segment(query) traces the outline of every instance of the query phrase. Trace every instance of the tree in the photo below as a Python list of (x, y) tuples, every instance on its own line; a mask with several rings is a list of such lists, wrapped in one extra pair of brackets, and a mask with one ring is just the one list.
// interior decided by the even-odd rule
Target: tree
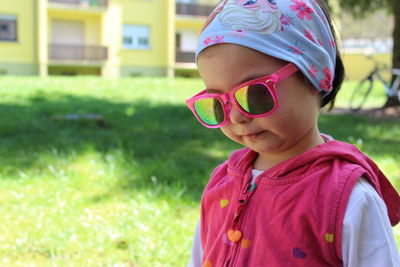
[[(392, 54), (392, 68), (400, 68), (400, 0), (338, 0), (339, 4), (342, 9), (350, 12), (356, 16), (362, 16), (370, 12), (378, 10), (383, 8), (387, 8), (390, 13), (391, 11), (394, 15), (394, 19), (393, 42), (394, 42)], [(388, 97), (384, 107), (393, 106), (400, 106), (400, 103), (397, 96), (393, 97)], [(331, 3), (337, 0), (329, 0), (330, 4)]]

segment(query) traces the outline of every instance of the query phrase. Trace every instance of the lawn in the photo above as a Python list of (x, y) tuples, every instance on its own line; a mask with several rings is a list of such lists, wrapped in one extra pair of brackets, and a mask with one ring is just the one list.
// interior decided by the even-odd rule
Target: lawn
[[(201, 80), (181, 79), (128, 78), (117, 80), (108, 80), (92, 77), (67, 78), (57, 77), (42, 79), (31, 77), (0, 77), (0, 84), (0, 241), (0, 266), (184, 266), (189, 259), (192, 236), (199, 214), (199, 202), (203, 188), (213, 168), (227, 157), (231, 151), (239, 146), (225, 139), (218, 130), (208, 130), (198, 124), (183, 104), (183, 100), (202, 88)], [(337, 139), (354, 143), (377, 162), (395, 185), (400, 190), (400, 123), (396, 121), (378, 121), (350, 115), (322, 115), (320, 119), (321, 131), (332, 135)], [(343, 93), (339, 95), (338, 106), (345, 106), (348, 93), (345, 86)], [(97, 114), (103, 118), (97, 121), (83, 118), (88, 114)], [(74, 120), (64, 119), (69, 114), (79, 114)], [(394, 229), (400, 246), (400, 227)]]

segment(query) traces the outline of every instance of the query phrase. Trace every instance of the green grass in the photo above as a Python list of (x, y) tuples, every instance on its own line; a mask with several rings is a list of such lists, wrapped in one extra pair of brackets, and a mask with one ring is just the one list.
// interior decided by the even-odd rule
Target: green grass
[[(203, 188), (213, 168), (227, 157), (231, 151), (239, 146), (229, 141), (217, 130), (208, 130), (198, 124), (183, 104), (184, 100), (203, 87), (201, 80), (179, 79), (174, 80), (145, 78), (109, 80), (92, 77), (68, 78), (0, 77), (0, 84), (0, 240), (0, 266), (184, 266), (189, 258), (192, 237), (199, 213), (199, 202)], [(400, 174), (398, 166), (400, 159), (400, 127), (398, 122), (388, 121), (376, 121), (349, 115), (322, 115), (320, 120), (321, 130), (332, 135), (337, 139), (355, 143), (378, 163), (400, 190)], [(105, 121), (104, 125), (86, 120), (68, 121), (55, 119), (70, 113), (79, 114), (101, 114)], [(338, 103), (346, 103), (346, 94), (340, 96)], [(397, 240), (400, 245), (400, 230), (396, 227)]]
[[(362, 108), (377, 108), (381, 107), (385, 104), (386, 98), (385, 90), (383, 85), (380, 81), (375, 81), (372, 89), (369, 95), (363, 103)], [(338, 100), (335, 106), (342, 108), (349, 108), (350, 99), (352, 94), (353, 90), (359, 86), (359, 82), (353, 81), (347, 81), (341, 89), (338, 94)], [(355, 104), (360, 103), (360, 100), (356, 100)], [(365, 90), (360, 90), (357, 92), (365, 92)], [(363, 88), (368, 88), (368, 86), (363, 86)]]

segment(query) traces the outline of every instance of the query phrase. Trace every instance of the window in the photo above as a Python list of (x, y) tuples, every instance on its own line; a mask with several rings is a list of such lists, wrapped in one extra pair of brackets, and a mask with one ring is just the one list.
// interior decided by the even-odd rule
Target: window
[(141, 49), (145, 50), (150, 48), (150, 30), (148, 26), (134, 25), (127, 25), (127, 24), (123, 26), (123, 48), (128, 49)]
[(0, 41), (17, 41), (17, 25), (16, 16), (8, 15), (0, 15)]
[(175, 46), (176, 50), (180, 50), (181, 46), (181, 35), (180, 33), (176, 33), (175, 36), (175, 40), (176, 48)]

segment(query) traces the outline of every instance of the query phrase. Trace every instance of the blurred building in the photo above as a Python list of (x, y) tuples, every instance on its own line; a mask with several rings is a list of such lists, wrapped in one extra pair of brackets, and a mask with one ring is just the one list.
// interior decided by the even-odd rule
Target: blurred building
[(7, 1), (3, 0), (0, 6), (0, 74), (19, 75), (78, 75), (82, 74), (99, 75), (107, 77), (135, 76), (139, 75), (160, 76), (172, 76), (176, 68), (187, 68), (194, 67), (194, 54), (197, 37), (207, 15), (212, 11), (218, 0), (83, 0), (17, 0)]
[[(364, 17), (356, 18), (350, 14), (341, 11), (336, 17), (340, 19), (340, 28), (339, 33), (341, 41), (340, 44), (340, 49), (342, 53), (348, 80), (359, 80), (365, 77), (375, 66), (375, 61), (390, 67), (392, 59), (393, 40), (392, 36), (394, 28), (394, 19), (393, 15), (389, 15), (386, 10), (379, 10), (368, 14)], [(390, 76), (390, 72), (385, 76)]]

